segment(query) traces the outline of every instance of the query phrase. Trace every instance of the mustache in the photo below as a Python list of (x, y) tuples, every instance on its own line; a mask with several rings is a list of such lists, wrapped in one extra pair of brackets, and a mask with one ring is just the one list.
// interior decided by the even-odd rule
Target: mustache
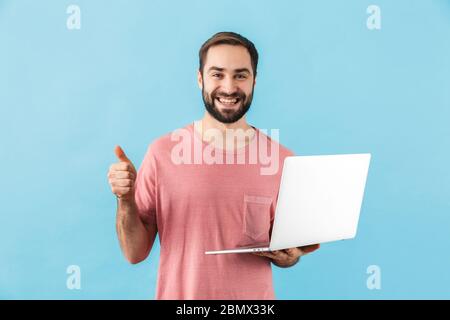
[(243, 92), (235, 92), (231, 94), (228, 94), (220, 92), (212, 92), (211, 95), (212, 98), (238, 98), (243, 100), (246, 96)]

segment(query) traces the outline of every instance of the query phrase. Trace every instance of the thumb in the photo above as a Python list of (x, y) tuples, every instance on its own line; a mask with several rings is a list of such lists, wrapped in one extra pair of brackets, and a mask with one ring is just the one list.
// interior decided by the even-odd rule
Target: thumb
[(115, 153), (118, 159), (122, 162), (127, 162), (131, 163), (131, 162), (125, 154), (121, 147), (120, 146), (116, 146), (115, 149)]

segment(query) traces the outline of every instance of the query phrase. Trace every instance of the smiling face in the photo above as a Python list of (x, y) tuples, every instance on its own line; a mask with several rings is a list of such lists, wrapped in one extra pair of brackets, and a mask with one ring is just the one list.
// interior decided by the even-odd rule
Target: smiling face
[(210, 115), (220, 122), (225, 123), (234, 123), (243, 117), (249, 109), (252, 101), (255, 82), (256, 80), (253, 73), (250, 55), (245, 47), (234, 45), (221, 44), (209, 48), (206, 57), (206, 61), (203, 70), (198, 71), (198, 80), (199, 86), (202, 90), (202, 95), (205, 106)]

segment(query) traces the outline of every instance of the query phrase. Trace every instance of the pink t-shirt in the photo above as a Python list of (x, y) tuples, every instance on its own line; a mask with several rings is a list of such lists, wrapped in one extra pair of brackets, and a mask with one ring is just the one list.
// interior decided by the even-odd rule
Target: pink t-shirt
[[(258, 129), (248, 146), (232, 151), (210, 148), (214, 156), (222, 156), (222, 163), (198, 163), (198, 155), (194, 155), (195, 150), (204, 150), (208, 147), (191, 124), (181, 129), (184, 137), (176, 140), (172, 134), (168, 134), (154, 141), (149, 147), (137, 175), (135, 197), (140, 217), (148, 223), (156, 224), (161, 245), (156, 294), (156, 299), (275, 299), (272, 278), (271, 264), (269, 259), (251, 254), (235, 254), (205, 255), (205, 251), (231, 249), (238, 247), (258, 245), (268, 245), (274, 214), (284, 158), (294, 153), (285, 148)], [(263, 152), (256, 163), (250, 161), (250, 153), (256, 150)], [(272, 161), (277, 161), (276, 165), (271, 164), (273, 170), (268, 170), (267, 156), (272, 152)], [(182, 140), (192, 150), (180, 152), (180, 144)], [(238, 163), (238, 157), (246, 156), (246, 163)], [(181, 164), (178, 155), (182, 155), (184, 160)], [(230, 163), (230, 159), (234, 159), (234, 163)]]

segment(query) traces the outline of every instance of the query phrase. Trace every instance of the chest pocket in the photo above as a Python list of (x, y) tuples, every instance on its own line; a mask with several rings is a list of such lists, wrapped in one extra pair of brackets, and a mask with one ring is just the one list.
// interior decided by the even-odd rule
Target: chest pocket
[(244, 195), (244, 218), (243, 229), (245, 235), (256, 241), (261, 242), (269, 242), (270, 216), (270, 209), (272, 201), (271, 197), (264, 196)]

